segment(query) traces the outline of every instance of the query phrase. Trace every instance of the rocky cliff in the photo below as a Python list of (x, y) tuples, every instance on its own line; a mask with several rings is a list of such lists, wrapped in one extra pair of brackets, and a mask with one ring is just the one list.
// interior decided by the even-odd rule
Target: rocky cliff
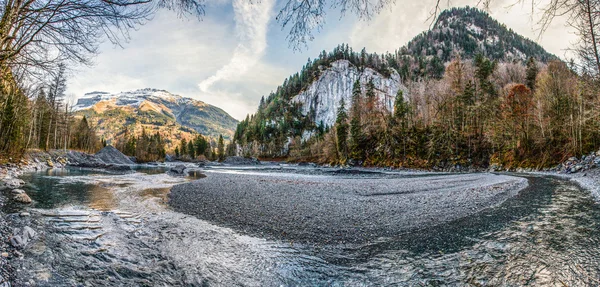
[(301, 104), (303, 115), (312, 115), (311, 119), (314, 123), (330, 127), (334, 125), (341, 99), (343, 99), (348, 110), (351, 108), (351, 101), (353, 85), (356, 80), (360, 82), (364, 92), (365, 87), (369, 81), (373, 81), (375, 88), (375, 93), (381, 105), (392, 111), (395, 98), (398, 90), (402, 90), (406, 98), (408, 91), (402, 84), (400, 77), (396, 71), (392, 71), (390, 76), (385, 76), (371, 68), (360, 69), (346, 60), (339, 60), (332, 63), (330, 67), (323, 71), (319, 78), (316, 80), (305, 90), (292, 99), (292, 101)]

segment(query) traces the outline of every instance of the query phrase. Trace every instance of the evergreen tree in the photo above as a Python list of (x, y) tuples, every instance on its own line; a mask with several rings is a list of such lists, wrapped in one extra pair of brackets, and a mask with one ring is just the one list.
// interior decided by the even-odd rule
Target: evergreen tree
[(180, 153), (184, 156), (188, 154), (187, 147), (188, 147), (187, 142), (185, 139), (186, 138), (182, 138), (180, 145)]
[(204, 155), (206, 151), (206, 150), (209, 146), (209, 144), (207, 140), (202, 135), (198, 135), (195, 139), (194, 141), (194, 145), (196, 152), (196, 156)]
[(535, 92), (536, 84), (536, 80), (538, 73), (538, 69), (537, 64), (534, 58), (530, 57), (527, 63), (526, 72), (526, 85), (531, 91)]
[(409, 103), (405, 101), (402, 90), (399, 90), (397, 93), (394, 104), (394, 109), (393, 116), (394, 120), (392, 122), (393, 125), (392, 130), (395, 131), (395, 137), (402, 142), (402, 150), (403, 160), (407, 159), (406, 158), (407, 150), (407, 145), (409, 117), (410, 109)]
[(367, 113), (369, 113), (373, 112), (376, 106), (376, 104), (377, 100), (375, 92), (375, 86), (372, 79), (371, 78), (367, 84), (366, 95), (366, 99)]
[(362, 124), (361, 119), (361, 106), (362, 102), (361, 95), (360, 81), (356, 80), (353, 87), (352, 104), (352, 109), (350, 125), (350, 145), (349, 149), (350, 157), (351, 158), (358, 161), (363, 161), (365, 152), (364, 151), (364, 137)]
[(190, 140), (188, 143), (187, 152), (191, 159), (195, 159), (196, 154), (196, 150), (193, 141)]
[(343, 98), (340, 101), (340, 106), (338, 110), (336, 121), (336, 127), (337, 145), (338, 157), (341, 163), (345, 163), (348, 155), (348, 147), (347, 143), (348, 131), (348, 118), (345, 107), (345, 102)]
[(497, 66), (497, 61), (490, 61), (490, 59), (486, 58), (481, 54), (477, 54), (474, 60), (475, 65), (476, 69), (476, 76), (479, 82), (479, 87), (483, 93), (489, 96), (496, 96), (496, 92), (492, 83), (489, 78), (495, 70)]
[(222, 136), (223, 135), (219, 135), (219, 137), (217, 147), (218, 157), (219, 161), (221, 161), (225, 159), (225, 151), (224, 140)]

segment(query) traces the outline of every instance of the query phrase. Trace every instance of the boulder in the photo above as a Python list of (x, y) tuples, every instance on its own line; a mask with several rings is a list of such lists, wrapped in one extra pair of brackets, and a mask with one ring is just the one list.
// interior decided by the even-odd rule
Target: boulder
[(10, 242), (13, 247), (18, 248), (23, 248), (26, 244), (27, 242), (19, 235), (14, 235), (10, 238)]
[(206, 160), (200, 160), (195, 164), (199, 167), (206, 167), (210, 162)]
[(25, 226), (23, 229), (23, 237), (27, 239), (28, 240), (33, 239), (37, 236), (37, 232), (30, 227), (29, 226)]
[(170, 168), (169, 173), (173, 175), (180, 176), (186, 175), (185, 174), (185, 169), (187, 168), (185, 165), (181, 164)]
[(53, 168), (54, 166), (54, 162), (53, 164), (52, 160), (48, 159), (46, 162), (47, 166)]
[(25, 191), (21, 189), (14, 189), (13, 188), (12, 193), (16, 194), (20, 194), (25, 193)]
[(25, 193), (19, 193), (14, 196), (14, 200), (18, 202), (26, 204), (30, 204), (32, 201), (32, 199)]
[(37, 236), (37, 232), (30, 227), (26, 225), (22, 230), (18, 229), (18, 228), (13, 231), (13, 235), (10, 239), (10, 242), (13, 247), (18, 248), (23, 248), (31, 241)]

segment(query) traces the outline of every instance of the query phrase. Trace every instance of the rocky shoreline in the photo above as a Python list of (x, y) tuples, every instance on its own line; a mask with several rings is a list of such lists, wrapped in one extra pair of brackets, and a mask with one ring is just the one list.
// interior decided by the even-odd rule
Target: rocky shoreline
[[(130, 172), (135, 163), (110, 145), (94, 155), (76, 151), (53, 150), (49, 151), (29, 151), (19, 162), (0, 165), (0, 203), (0, 209), (10, 200), (23, 204), (29, 204), (33, 201), (22, 188), (26, 183), (18, 177), (26, 173), (46, 170), (52, 168), (63, 168), (68, 166), (118, 172)], [(10, 287), (13, 280), (15, 270), (11, 267), (10, 260), (17, 260), (24, 255), (19, 251), (28, 247), (39, 236), (37, 231), (31, 228), (29, 222), (30, 215), (27, 211), (16, 214), (6, 214), (0, 211), (0, 238), (5, 239), (0, 241), (0, 287)]]

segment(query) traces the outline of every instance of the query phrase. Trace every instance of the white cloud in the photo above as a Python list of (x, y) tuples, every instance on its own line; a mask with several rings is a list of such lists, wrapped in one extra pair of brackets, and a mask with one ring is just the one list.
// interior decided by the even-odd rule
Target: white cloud
[(155, 19), (131, 34), (132, 38), (130, 42), (125, 44), (123, 48), (114, 46), (108, 43), (102, 45), (100, 53), (95, 60), (96, 64), (92, 67), (79, 67), (69, 81), (68, 86), (69, 92), (81, 97), (84, 93), (96, 90), (112, 92), (116, 92), (149, 87), (165, 89), (176, 92), (188, 89), (190, 85), (196, 89), (196, 82), (198, 77), (209, 77), (211, 72), (219, 68), (223, 62), (227, 61), (235, 46), (235, 39), (226, 36), (231, 34), (234, 27), (227, 22), (212, 18), (205, 18), (202, 22), (195, 19), (179, 19), (172, 13), (164, 11), (158, 14)]
[(218, 81), (225, 81), (233, 79), (247, 72), (251, 67), (255, 66), (264, 54), (267, 48), (267, 35), (268, 27), (274, 2), (273, 0), (263, 0), (255, 3), (245, 0), (233, 0), (234, 16), (236, 24), (236, 32), (239, 42), (229, 63), (218, 70), (215, 74), (199, 83), (199, 87), (203, 92), (207, 93), (211, 92), (210, 88)]

